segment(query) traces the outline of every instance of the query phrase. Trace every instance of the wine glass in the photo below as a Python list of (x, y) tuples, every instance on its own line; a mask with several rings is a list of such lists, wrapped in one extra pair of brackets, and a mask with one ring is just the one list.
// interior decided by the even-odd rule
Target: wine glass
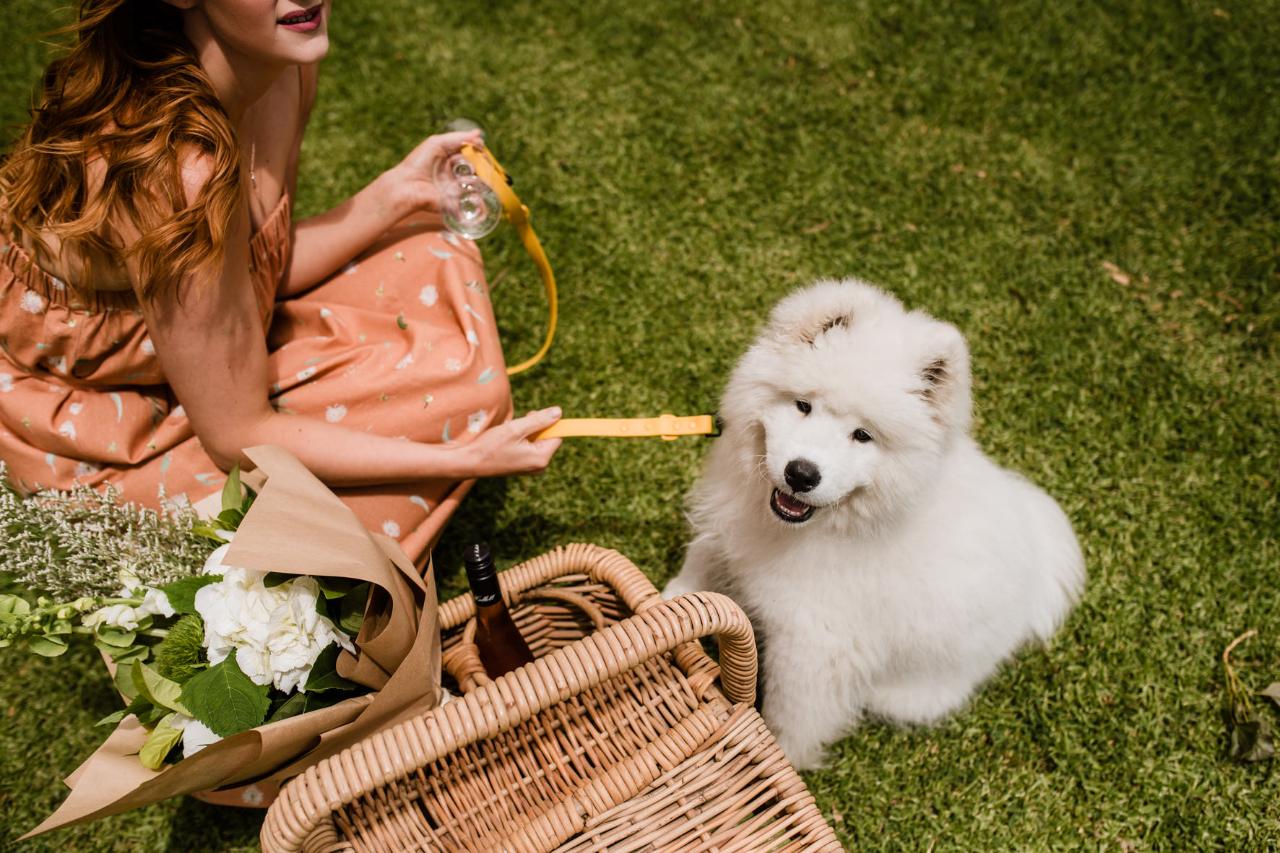
[[(459, 151), (439, 161), (434, 181), (441, 196), (441, 210), (446, 227), (458, 236), (471, 240), (477, 240), (492, 232), (502, 219), (502, 208), (496, 193), (477, 175), (473, 166)], [(456, 119), (447, 125), (447, 130), (452, 131), (479, 128), (475, 123), (464, 119)]]

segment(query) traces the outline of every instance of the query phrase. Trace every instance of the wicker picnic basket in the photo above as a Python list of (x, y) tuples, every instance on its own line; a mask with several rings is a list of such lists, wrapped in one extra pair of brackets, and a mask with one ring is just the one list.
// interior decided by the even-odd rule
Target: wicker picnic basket
[[(728, 598), (704, 592), (664, 602), (642, 572), (615, 550), (572, 544), (502, 572), (503, 593), (537, 660), (492, 682), (485, 676), (473, 643), (474, 603), (470, 596), (455, 598), (440, 608), (446, 678), (465, 695), (366, 739), (289, 781), (268, 812), (260, 837), (265, 853), (363, 851), (841, 850), (806, 788), (753, 707), (757, 660), (750, 622)], [(719, 666), (704, 653), (697, 639), (715, 634), (720, 640)]]

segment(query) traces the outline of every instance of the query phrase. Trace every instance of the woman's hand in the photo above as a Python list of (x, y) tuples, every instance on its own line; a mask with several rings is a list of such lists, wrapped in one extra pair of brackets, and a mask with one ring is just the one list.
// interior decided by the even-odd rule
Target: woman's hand
[(517, 418), (486, 430), (462, 449), (471, 457), (468, 462), (469, 476), (479, 477), (539, 473), (545, 470), (563, 440), (558, 438), (535, 441), (532, 437), (560, 420), (561, 412), (560, 407), (552, 407)]
[(419, 145), (400, 163), (380, 176), (388, 204), (402, 217), (421, 211), (438, 213), (440, 209), (440, 194), (434, 181), (440, 162), (458, 152), (464, 144), (483, 147), (482, 131), (475, 129), (430, 136)]

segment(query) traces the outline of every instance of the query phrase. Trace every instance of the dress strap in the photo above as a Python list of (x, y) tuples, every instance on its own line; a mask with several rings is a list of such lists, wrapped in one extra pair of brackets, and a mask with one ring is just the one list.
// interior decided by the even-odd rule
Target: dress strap
[(93, 313), (110, 310), (138, 310), (137, 298), (132, 289), (80, 291), (40, 267), (25, 249), (15, 242), (9, 242), (0, 236), (0, 290), (7, 286), (6, 279), (18, 282), (28, 290), (38, 295), (47, 305), (65, 307), (71, 310)]

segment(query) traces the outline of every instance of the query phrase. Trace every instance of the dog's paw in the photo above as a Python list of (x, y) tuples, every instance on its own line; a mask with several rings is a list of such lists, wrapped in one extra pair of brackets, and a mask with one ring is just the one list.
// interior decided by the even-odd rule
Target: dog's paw
[(826, 766), (828, 758), (825, 746), (821, 743), (808, 738), (788, 737), (786, 732), (777, 735), (778, 742), (789, 762), (798, 770), (817, 770)]
[(975, 686), (975, 682), (969, 681), (948, 682), (938, 679), (918, 684), (878, 687), (868, 696), (867, 707), (875, 715), (900, 725), (933, 725), (963, 707), (967, 702)]

